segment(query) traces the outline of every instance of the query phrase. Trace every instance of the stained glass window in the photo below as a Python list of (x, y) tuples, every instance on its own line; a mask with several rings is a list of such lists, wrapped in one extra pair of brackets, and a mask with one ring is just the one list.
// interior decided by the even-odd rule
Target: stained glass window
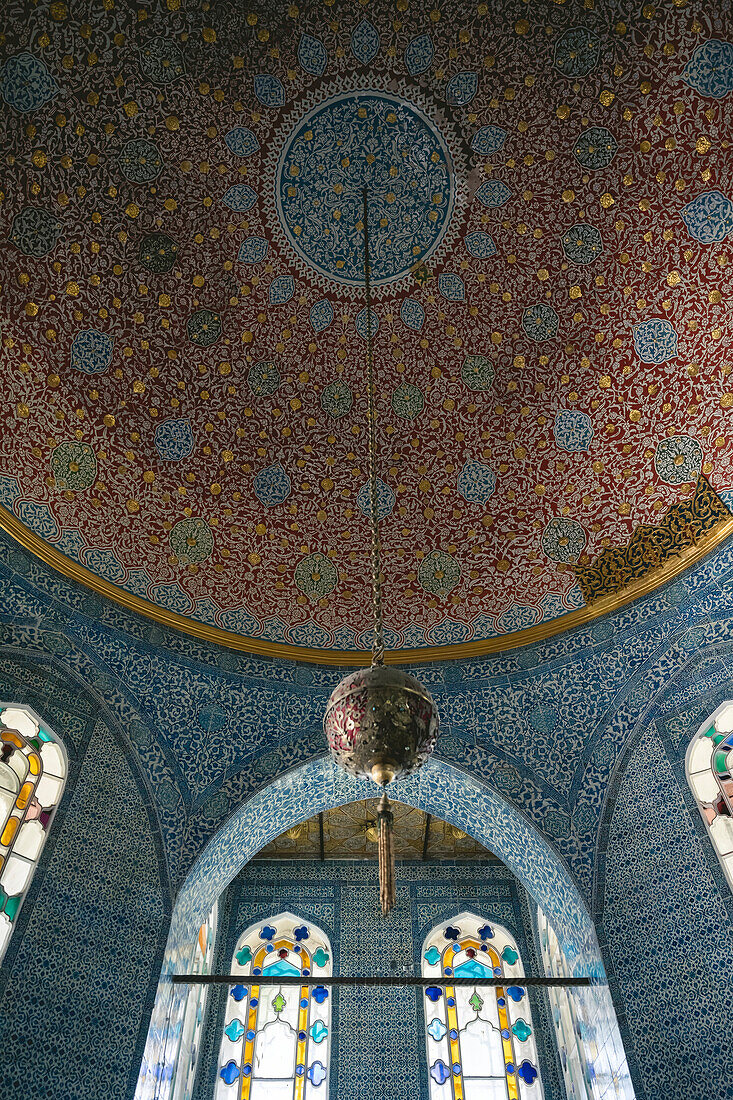
[[(173, 1079), (173, 1100), (191, 1100), (192, 1096), (202, 1037), (208, 987), (196, 984), (189, 986), (181, 1027), (179, 1051)], [(211, 970), (217, 923), (218, 905), (215, 903), (207, 920), (200, 928), (194, 951), (194, 958), (190, 973), (195, 974), (210, 974)]]
[(687, 773), (689, 782), (707, 827), (711, 841), (730, 884), (733, 889), (733, 702), (728, 702), (718, 709), (707, 724), (706, 722), (688, 748), (687, 759)]
[(331, 947), (326, 935), (314, 925), (287, 912), (248, 929), (238, 940), (230, 973), (245, 976), (302, 977), (302, 985), (248, 985), (237, 983), (229, 988), (224, 1032), (221, 1047), (215, 1100), (327, 1100), (330, 1041), (330, 990), (317, 981), (332, 974)]
[[(599, 984), (590, 988), (574, 987), (550, 987), (548, 991), (560, 1060), (566, 1087), (567, 1100), (634, 1100), (634, 1091), (608, 986)], [(538, 930), (544, 969), (547, 976), (570, 978), (574, 977), (571, 948), (564, 950), (544, 912), (538, 908)]]
[(62, 796), (67, 770), (65, 751), (58, 739), (42, 725), (32, 711), (24, 707), (0, 704), (0, 960), (4, 954), (22, 903), (29, 887), (57, 807)]
[[(431, 1100), (541, 1100), (543, 1092), (539, 1074), (531, 1012), (526, 989), (521, 983), (523, 968), (515, 941), (505, 928), (472, 914), (464, 913), (434, 929), (426, 939), (423, 949), (423, 973), (424, 977), (473, 979), (470, 986), (431, 986), (424, 993), (427, 1039), (427, 1053)], [(495, 987), (481, 985), (481, 978), (506, 978), (506, 984)]]

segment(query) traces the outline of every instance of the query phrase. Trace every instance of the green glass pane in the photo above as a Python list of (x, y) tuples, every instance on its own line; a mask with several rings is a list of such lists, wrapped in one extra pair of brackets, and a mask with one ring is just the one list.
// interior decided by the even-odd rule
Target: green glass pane
[(325, 966), (329, 960), (329, 955), (322, 947), (318, 947), (313, 955), (312, 960), (315, 965), (319, 967)]
[(243, 966), (250, 962), (252, 958), (251, 950), (248, 946), (244, 946), (236, 955), (236, 960), (239, 965)]
[(286, 1003), (285, 999), (279, 991), (278, 993), (273, 999), (272, 1003), (273, 1007), (278, 1014), (286, 1007)]
[(722, 750), (717, 750), (714, 754), (713, 760), (715, 771), (719, 774), (724, 774), (728, 772), (727, 757), (727, 753)]
[(12, 922), (15, 917), (19, 908), (22, 896), (18, 895), (17, 896), (8, 898), (5, 904), (5, 912)]
[(514, 965), (517, 961), (519, 957), (517, 951), (507, 945), (502, 952), (502, 959), (509, 965)]
[(521, 1042), (525, 1042), (531, 1034), (532, 1030), (524, 1020), (520, 1018), (516, 1021), (512, 1027), (512, 1032)]
[(717, 731), (713, 725), (711, 728), (707, 730), (703, 736), (706, 737), (711, 738), (715, 737)]
[(474, 992), (469, 1000), (469, 1004), (476, 1013), (479, 1013), (484, 1004), (483, 1000), (476, 990)]

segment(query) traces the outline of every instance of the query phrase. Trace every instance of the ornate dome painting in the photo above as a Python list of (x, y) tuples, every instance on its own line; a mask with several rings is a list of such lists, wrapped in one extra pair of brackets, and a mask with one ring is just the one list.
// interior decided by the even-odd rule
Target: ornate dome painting
[[(148, 615), (242, 648), (343, 662), (369, 645), (369, 549), (365, 359), (367, 320), (375, 336), (381, 464), (379, 488), (390, 648), (403, 658), (501, 649), (585, 620), (668, 578), (732, 531), (733, 283), (733, 24), (728, 3), (502, 2), (243, 3), (154, 0), (149, 4), (41, 2), (30, 16), (11, 0), (2, 12), (3, 185), (0, 221), (4, 428), (0, 441), (0, 524), (55, 566)], [(362, 188), (369, 189), (374, 299), (368, 319), (363, 291)]]

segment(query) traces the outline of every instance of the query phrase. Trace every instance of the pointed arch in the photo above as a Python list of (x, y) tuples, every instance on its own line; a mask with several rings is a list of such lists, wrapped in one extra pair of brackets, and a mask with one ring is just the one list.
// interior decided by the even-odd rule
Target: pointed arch
[(332, 975), (332, 949), (327, 935), (312, 922), (303, 920), (291, 912), (284, 912), (250, 926), (238, 938), (231, 965), (231, 974), (246, 976), (303, 977), (302, 986), (249, 986), (238, 983), (229, 988), (218, 1070), (215, 1100), (298, 1100), (317, 1095), (320, 1100), (327, 1100), (330, 1050), (330, 991), (317, 980)]
[[(428, 1068), (431, 1100), (531, 1100), (540, 1100), (544, 1094), (540, 1077), (531, 1010), (526, 988), (522, 986), (523, 966), (516, 942), (507, 929), (473, 913), (464, 912), (433, 928), (425, 939), (422, 956), (422, 976), (438, 979), (454, 977), (475, 979), (475, 986), (430, 986), (424, 992)], [(481, 978), (506, 978), (506, 986), (481, 986)]]

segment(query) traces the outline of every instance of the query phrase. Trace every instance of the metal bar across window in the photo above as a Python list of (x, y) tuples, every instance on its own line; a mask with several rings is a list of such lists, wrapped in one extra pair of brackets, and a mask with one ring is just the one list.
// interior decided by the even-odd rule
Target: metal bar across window
[(529, 977), (525, 976), (503, 977), (481, 977), (477, 978), (444, 976), (435, 977), (399, 976), (344, 976), (340, 977), (288, 976), (213, 974), (209, 975), (172, 975), (173, 984), (225, 984), (266, 987), (296, 986), (355, 987), (369, 986), (400, 987), (497, 987), (524, 986), (567, 987), (586, 987), (605, 984), (592, 977)]

